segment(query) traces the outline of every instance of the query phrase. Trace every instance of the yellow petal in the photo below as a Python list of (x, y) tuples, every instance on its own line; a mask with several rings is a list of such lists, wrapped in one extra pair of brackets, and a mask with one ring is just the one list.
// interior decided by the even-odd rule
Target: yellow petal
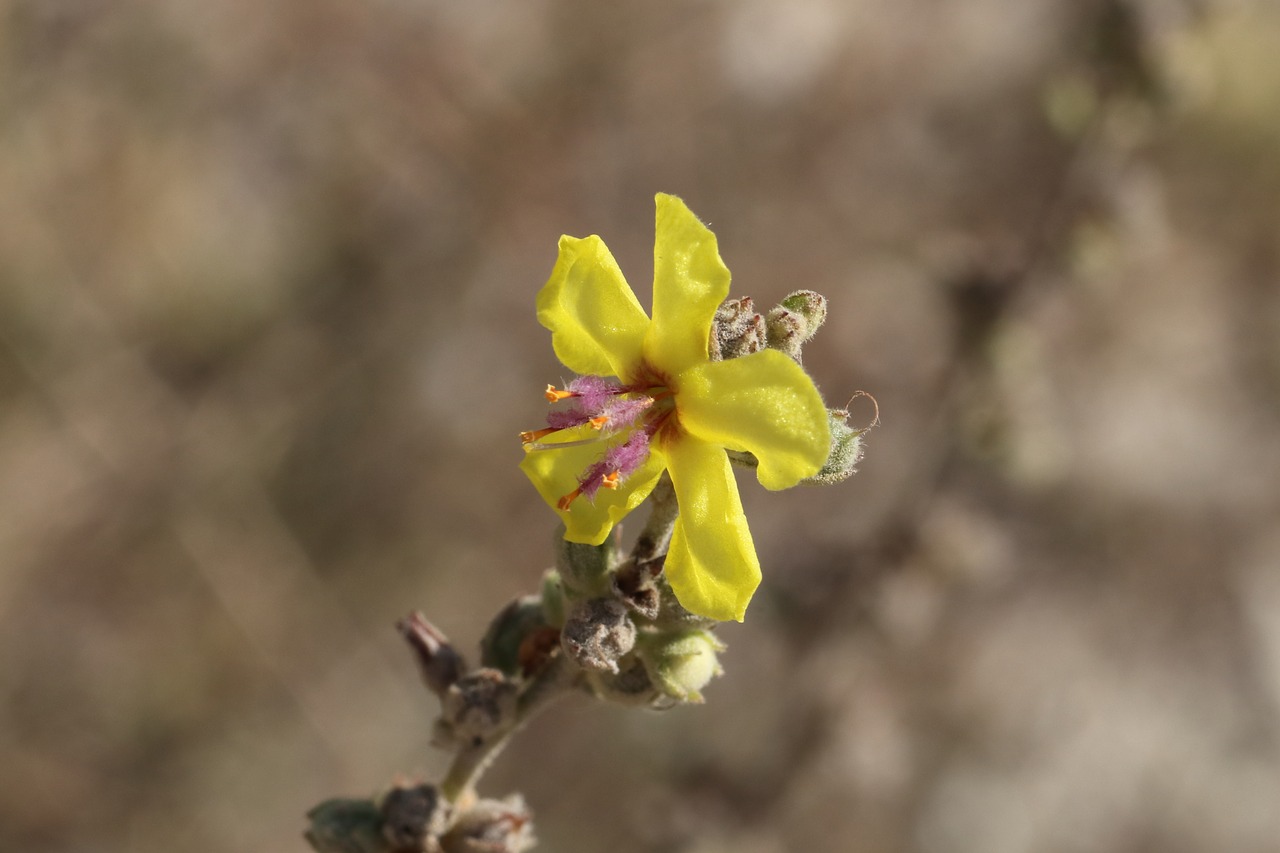
[(538, 321), (553, 332), (553, 346), (558, 359), (573, 371), (585, 375), (609, 375), (626, 377), (640, 361), (641, 348), (649, 320), (603, 241), (595, 235), (580, 239), (564, 236), (560, 240), (558, 258), (550, 278), (537, 297)]
[(817, 473), (826, 460), (830, 449), (829, 421), (823, 401), (809, 376), (792, 360), (776, 350), (765, 350), (740, 358), (702, 364), (680, 375), (676, 380), (678, 417), (682, 427), (694, 437), (736, 450), (748, 450), (759, 459), (758, 480), (768, 489), (788, 488)]
[(720, 258), (715, 235), (702, 224), (678, 197), (658, 193), (654, 258), (653, 322), (643, 345), (649, 364), (668, 375), (674, 375), (698, 363), (707, 361), (710, 327), (716, 310), (728, 295), (731, 275)]
[(664, 450), (680, 510), (664, 570), (680, 604), (692, 613), (722, 621), (742, 621), (747, 605), (760, 581), (761, 572), (728, 457), (720, 447), (686, 436), (668, 444)]
[[(600, 488), (593, 501), (581, 496), (573, 501), (568, 510), (558, 509), (557, 501), (578, 487), (578, 477), (592, 464), (602, 457), (608, 446), (605, 442), (593, 442), (583, 445), (529, 451), (520, 466), (550, 507), (557, 512), (566, 527), (565, 539), (572, 542), (597, 545), (605, 540), (613, 526), (646, 499), (665, 468), (661, 453), (651, 451), (647, 461), (614, 490)], [(576, 430), (563, 434), (570, 438), (577, 434)]]

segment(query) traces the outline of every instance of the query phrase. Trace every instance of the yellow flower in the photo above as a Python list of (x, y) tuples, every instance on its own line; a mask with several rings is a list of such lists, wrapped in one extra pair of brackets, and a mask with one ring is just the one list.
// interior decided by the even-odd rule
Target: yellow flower
[(568, 541), (600, 545), (614, 525), (650, 494), (665, 468), (670, 474), (680, 509), (663, 569), (680, 603), (692, 613), (720, 620), (741, 619), (760, 580), (760, 569), (726, 450), (749, 451), (758, 459), (757, 478), (767, 489), (785, 489), (817, 473), (829, 455), (830, 437), (826, 408), (812, 381), (792, 359), (772, 349), (725, 361), (711, 361), (708, 352), (712, 319), (729, 292), (730, 274), (720, 258), (715, 237), (677, 197), (657, 195), (653, 319), (645, 313), (600, 237), (561, 237), (555, 270), (537, 297), (538, 320), (552, 332), (556, 357), (581, 377), (562, 390), (547, 387), (548, 400), (568, 402), (549, 416), (547, 429), (522, 434), (528, 452), (521, 467), (564, 522)]

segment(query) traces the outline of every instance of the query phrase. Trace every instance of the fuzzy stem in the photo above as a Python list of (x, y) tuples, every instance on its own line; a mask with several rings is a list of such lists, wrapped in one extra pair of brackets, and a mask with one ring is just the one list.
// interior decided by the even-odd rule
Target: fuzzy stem
[(640, 566), (651, 561), (667, 550), (679, 510), (672, 482), (668, 474), (664, 473), (649, 497), (651, 505), (650, 515), (633, 548), (630, 562), (635, 566)]
[(652, 582), (662, 570), (663, 564), (661, 558), (667, 551), (679, 511), (672, 482), (665, 471), (649, 498), (651, 505), (650, 515), (633, 548), (630, 557), (617, 568), (613, 584), (615, 592), (638, 612), (655, 615), (659, 597)]

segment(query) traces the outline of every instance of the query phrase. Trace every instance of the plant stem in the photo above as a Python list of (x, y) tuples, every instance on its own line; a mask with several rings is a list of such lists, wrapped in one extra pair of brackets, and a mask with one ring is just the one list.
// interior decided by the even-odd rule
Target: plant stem
[(440, 787), (441, 794), (456, 806), (474, 798), (474, 788), (477, 781), (516, 732), (537, 712), (573, 687), (580, 674), (561, 654), (556, 654), (548, 663), (527, 685), (518, 698), (516, 718), (510, 727), (492, 738), (477, 745), (462, 748), (456, 755)]
[[(441, 794), (456, 805), (474, 797), (474, 788), (478, 780), (515, 733), (538, 711), (576, 685), (582, 673), (561, 654), (557, 654), (548, 663), (525, 687), (518, 700), (516, 717), (510, 728), (479, 744), (464, 747), (457, 752), (447, 773), (440, 785)], [(651, 579), (652, 564), (667, 550), (679, 510), (672, 483), (665, 472), (649, 497), (651, 508), (649, 517), (634, 546), (628, 560), (619, 568), (617, 581), (624, 589), (637, 588), (647, 578)]]
[(649, 497), (651, 508), (650, 514), (632, 550), (631, 561), (638, 566), (651, 561), (667, 550), (679, 509), (672, 482), (668, 474), (664, 473)]

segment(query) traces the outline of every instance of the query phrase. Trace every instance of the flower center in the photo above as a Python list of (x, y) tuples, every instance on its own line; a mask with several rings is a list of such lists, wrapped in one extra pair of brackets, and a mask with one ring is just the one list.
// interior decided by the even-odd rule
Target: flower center
[[(546, 428), (520, 433), (524, 448), (528, 452), (560, 449), (599, 442), (608, 445), (602, 456), (579, 475), (577, 488), (560, 498), (557, 506), (566, 511), (579, 496), (592, 500), (601, 488), (616, 489), (648, 459), (651, 442), (669, 439), (678, 429), (674, 390), (667, 379), (646, 365), (641, 365), (635, 380), (628, 383), (600, 376), (581, 376), (562, 389), (547, 385), (545, 396), (549, 403), (566, 403), (548, 413)], [(578, 440), (543, 442), (549, 436), (582, 426), (590, 426), (597, 434)]]

